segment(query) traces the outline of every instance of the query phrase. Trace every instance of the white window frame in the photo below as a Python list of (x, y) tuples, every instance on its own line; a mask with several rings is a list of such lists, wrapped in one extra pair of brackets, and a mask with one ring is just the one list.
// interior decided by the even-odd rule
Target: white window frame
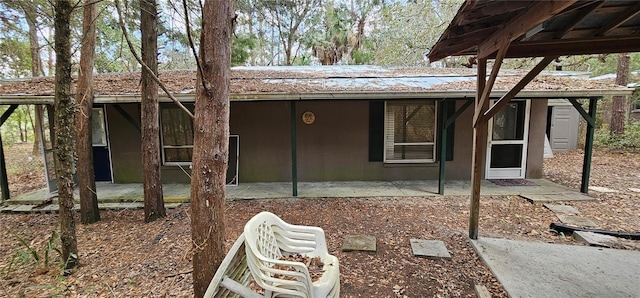
[[(435, 163), (436, 159), (437, 123), (438, 100), (415, 100), (417, 101), (385, 101), (384, 118), (384, 137), (383, 160), (384, 163), (393, 164), (400, 164)], [(393, 127), (389, 128), (388, 125), (395, 123), (389, 119), (387, 111), (389, 103), (398, 104), (408, 104), (420, 102), (426, 102), (431, 101), (434, 103), (434, 121), (433, 130), (434, 142), (427, 142), (395, 143), (394, 136), (389, 134), (394, 131)], [(405, 159), (399, 160), (395, 159), (391, 160), (387, 158), (387, 149), (389, 146), (393, 147), (397, 145), (404, 146), (432, 146), (432, 154), (433, 158), (429, 159)]]

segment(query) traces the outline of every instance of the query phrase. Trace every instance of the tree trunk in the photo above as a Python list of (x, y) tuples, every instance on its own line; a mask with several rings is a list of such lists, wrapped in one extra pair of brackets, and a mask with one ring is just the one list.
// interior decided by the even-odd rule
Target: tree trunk
[(71, 96), (71, 70), (70, 17), (72, 10), (72, 4), (70, 0), (55, 0), (55, 35), (54, 39), (55, 55), (55, 80), (54, 117), (55, 135), (54, 158), (57, 180), (59, 205), (60, 233), (63, 260), (67, 269), (73, 268), (78, 263), (77, 245), (74, 216), (73, 180), (74, 137), (75, 122), (74, 117), (75, 106)]
[(95, 176), (93, 164), (92, 132), (93, 82), (93, 73), (95, 49), (96, 37), (96, 31), (95, 20), (97, 16), (97, 6), (95, 0), (85, 0), (83, 12), (83, 41), (81, 49), (80, 66), (77, 89), (76, 131), (77, 137), (76, 142), (78, 163), (77, 164), (80, 204), (81, 222), (84, 224), (94, 223), (100, 220), (96, 190)]
[[(142, 98), (141, 102), (142, 142), (142, 148), (144, 199), (145, 222), (150, 222), (166, 216), (166, 213), (163, 200), (163, 192), (161, 180), (160, 163), (160, 154), (158, 98), (158, 86), (152, 78), (152, 75), (143, 67), (141, 74), (141, 88)], [(157, 24), (157, 5), (155, 0), (142, 0), (140, 4), (141, 8), (142, 60), (153, 72), (156, 76), (158, 72), (157, 51), (158, 53), (157, 42), (158, 33)]]
[[(31, 68), (31, 73), (32, 77), (35, 77), (44, 75), (42, 61), (40, 54), (40, 46), (38, 40), (38, 34), (35, 22), (38, 13), (35, 11), (36, 5), (25, 5), (23, 8), (25, 12), (27, 22), (29, 30), (29, 37), (31, 60), (32, 63)], [(42, 132), (39, 128), (42, 115), (41, 108), (40, 106), (34, 104), (35, 112), (34, 137), (34, 142), (32, 151), (34, 155), (40, 152), (40, 148), (42, 140)]]
[[(614, 96), (612, 102), (612, 106), (610, 124), (610, 135), (620, 135), (624, 133), (627, 110), (626, 96)], [(626, 86), (628, 79), (629, 73), (630, 57), (629, 53), (619, 53), (618, 64), (616, 74), (616, 84)]]
[(200, 58), (203, 71), (198, 73), (197, 88), (195, 107), (193, 163), (191, 190), (191, 216), (192, 238), (194, 247), (193, 268), (194, 297), (202, 297), (207, 287), (224, 256), (225, 229), (224, 222), (225, 186), (228, 157), (229, 122), (229, 93), (231, 42), (235, 12), (235, 0), (208, 0), (204, 5), (202, 29), (200, 44)]

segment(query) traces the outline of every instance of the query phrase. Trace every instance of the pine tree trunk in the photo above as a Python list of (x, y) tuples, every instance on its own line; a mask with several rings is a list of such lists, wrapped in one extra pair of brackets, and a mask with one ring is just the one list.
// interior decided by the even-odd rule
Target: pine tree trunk
[[(32, 77), (35, 77), (44, 75), (42, 61), (40, 54), (40, 46), (38, 40), (38, 30), (35, 22), (37, 15), (37, 11), (35, 11), (36, 5), (25, 5), (24, 8), (29, 30), (29, 35), (30, 51), (32, 63), (31, 68), (31, 73)], [(35, 112), (34, 135), (34, 142), (32, 151), (34, 156), (39, 153), (42, 140), (41, 119), (42, 121), (42, 108), (38, 105), (34, 105)]]
[(235, 0), (218, 0), (214, 1), (206, 1), (203, 10), (202, 30), (200, 44), (200, 60), (203, 71), (198, 73), (194, 127), (194, 146), (191, 191), (191, 216), (192, 240), (194, 244), (193, 273), (194, 293), (195, 297), (202, 297), (217, 268), (223, 259), (225, 251), (224, 247), (225, 237), (224, 215), (226, 174), (228, 158), (229, 120), (229, 91), (231, 44), (231, 36), (233, 32), (233, 22), (235, 15)]
[(76, 130), (77, 136), (76, 143), (78, 160), (77, 165), (80, 202), (81, 223), (85, 224), (95, 223), (100, 220), (96, 190), (95, 176), (93, 164), (92, 130), (93, 84), (93, 74), (96, 33), (95, 20), (97, 16), (97, 6), (94, 0), (85, 0), (83, 16), (83, 41), (81, 49), (80, 68), (77, 91)]
[(60, 234), (63, 260), (67, 269), (73, 268), (78, 262), (76, 233), (75, 232), (73, 185), (73, 169), (75, 127), (74, 118), (75, 106), (71, 96), (71, 70), (70, 17), (72, 10), (72, 4), (70, 0), (55, 0), (55, 35), (54, 39), (55, 53), (55, 84), (54, 117), (55, 134), (54, 147), (55, 163), (58, 191), (60, 227)]
[[(612, 106), (610, 124), (610, 135), (620, 135), (624, 133), (627, 110), (628, 106), (626, 102), (626, 96), (614, 96), (612, 100)], [(618, 63), (616, 74), (616, 84), (626, 86), (628, 80), (630, 60), (630, 56), (628, 52), (619, 54)]]
[[(158, 86), (152, 78), (151, 74), (143, 67), (141, 74), (142, 90), (141, 110), (142, 134), (142, 148), (144, 199), (145, 222), (150, 222), (166, 216), (166, 213), (163, 200), (163, 193), (161, 181), (160, 162), (160, 154), (158, 98)], [(157, 75), (157, 35), (157, 5), (155, 0), (141, 0), (142, 59), (145, 64)]]

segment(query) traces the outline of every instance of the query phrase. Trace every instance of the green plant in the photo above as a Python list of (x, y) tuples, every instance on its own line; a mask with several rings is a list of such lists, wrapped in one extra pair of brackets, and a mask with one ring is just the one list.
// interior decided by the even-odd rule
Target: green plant
[[(9, 275), (14, 266), (29, 265), (34, 266), (43, 265), (44, 268), (48, 268), (52, 263), (52, 254), (53, 252), (57, 253), (56, 259), (62, 256), (61, 250), (56, 246), (56, 241), (59, 237), (58, 233), (54, 229), (40, 252), (23, 238), (15, 234), (13, 234), (21, 246), (13, 256), (10, 262), (6, 267), (4, 271), (5, 275)], [(75, 254), (73, 257), (76, 258)]]
[(596, 131), (595, 139), (594, 139), (596, 146), (610, 150), (614, 150), (635, 151), (640, 150), (640, 121), (636, 121), (627, 124), (624, 132), (622, 135), (614, 136), (610, 135), (608, 126), (604, 125)]

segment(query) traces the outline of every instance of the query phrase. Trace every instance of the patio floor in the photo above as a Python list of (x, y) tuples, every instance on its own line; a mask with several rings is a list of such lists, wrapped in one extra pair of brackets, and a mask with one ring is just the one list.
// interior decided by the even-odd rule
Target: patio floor
[[(423, 180), (419, 181), (357, 181), (335, 182), (299, 182), (297, 198), (358, 197), (391, 197), (414, 196), (438, 196), (438, 180)], [(488, 180), (482, 181), (481, 195), (518, 195), (535, 202), (540, 202), (580, 200), (592, 200), (592, 198), (579, 192), (543, 179), (529, 179), (527, 185), (507, 186), (499, 185)], [(143, 189), (142, 184), (127, 184), (97, 183), (97, 192), (100, 209), (122, 209), (143, 208)], [(275, 183), (242, 183), (236, 186), (227, 186), (227, 200), (233, 200), (281, 198), (292, 198), (292, 182), (277, 182)], [(57, 212), (56, 193), (50, 193), (46, 188), (29, 193), (21, 195), (3, 203), (0, 212)], [(189, 201), (190, 191), (190, 184), (164, 184), (163, 189), (166, 208), (174, 208)], [(470, 181), (452, 180), (445, 183), (445, 195), (459, 196), (470, 195)]]

